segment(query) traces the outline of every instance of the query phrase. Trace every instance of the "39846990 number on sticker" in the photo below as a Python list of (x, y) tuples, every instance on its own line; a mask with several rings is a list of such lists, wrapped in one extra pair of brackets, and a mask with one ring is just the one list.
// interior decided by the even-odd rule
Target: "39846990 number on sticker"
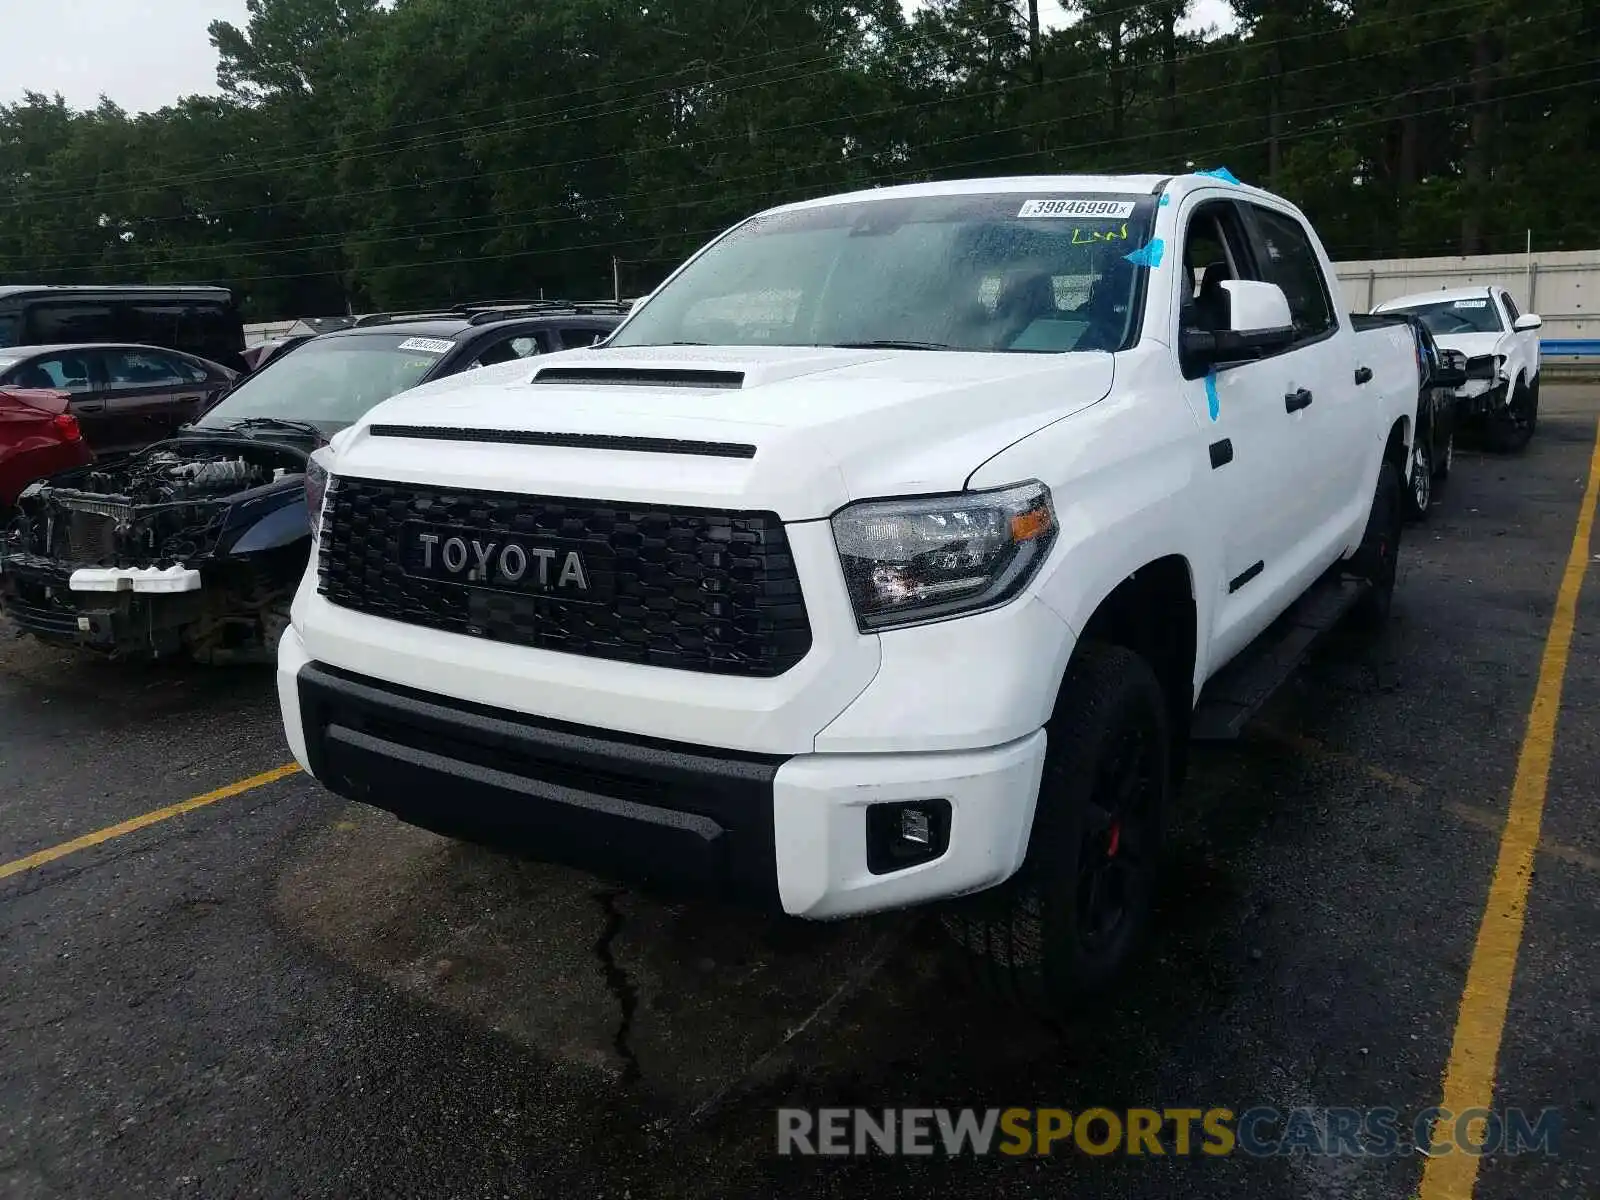
[(1021, 218), (1094, 218), (1114, 220), (1125, 220), (1133, 214), (1135, 206), (1132, 201), (1108, 201), (1077, 199), (1029, 199), (1022, 204), (1017, 216)]

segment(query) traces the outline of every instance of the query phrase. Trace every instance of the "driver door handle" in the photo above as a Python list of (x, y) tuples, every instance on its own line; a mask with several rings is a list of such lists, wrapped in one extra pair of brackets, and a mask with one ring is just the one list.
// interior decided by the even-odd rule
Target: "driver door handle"
[(1302, 388), (1285, 395), (1286, 412), (1292, 413), (1308, 407), (1313, 402), (1313, 395), (1309, 390)]

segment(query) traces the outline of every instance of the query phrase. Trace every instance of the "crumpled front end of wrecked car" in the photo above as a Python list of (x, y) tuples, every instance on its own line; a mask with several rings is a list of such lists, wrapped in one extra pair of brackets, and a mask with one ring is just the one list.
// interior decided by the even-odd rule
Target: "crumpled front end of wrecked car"
[[(0, 595), (14, 624), (40, 637), (112, 651), (146, 651), (157, 654), (214, 643), (227, 625), (256, 622), (278, 593), (292, 588), (296, 570), (291, 555), (235, 556), (225, 552), (253, 510), (281, 507), (288, 489), (302, 478), (303, 462), (285, 450), (250, 447), (232, 451), (208, 447), (160, 449), (113, 466), (77, 469), (25, 489), (0, 541)], [(248, 640), (247, 631), (232, 629), (232, 641)]]

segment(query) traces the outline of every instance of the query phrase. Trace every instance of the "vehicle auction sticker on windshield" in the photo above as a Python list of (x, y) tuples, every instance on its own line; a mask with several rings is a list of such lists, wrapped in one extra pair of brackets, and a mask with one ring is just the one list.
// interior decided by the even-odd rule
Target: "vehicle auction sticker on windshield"
[(419, 337), (407, 339), (399, 344), (398, 350), (442, 355), (453, 348), (454, 342), (448, 340)]
[(1020, 218), (1094, 218), (1116, 220), (1125, 220), (1133, 214), (1135, 206), (1131, 201), (1102, 201), (1079, 199), (1031, 199), (1023, 203), (1017, 215)]

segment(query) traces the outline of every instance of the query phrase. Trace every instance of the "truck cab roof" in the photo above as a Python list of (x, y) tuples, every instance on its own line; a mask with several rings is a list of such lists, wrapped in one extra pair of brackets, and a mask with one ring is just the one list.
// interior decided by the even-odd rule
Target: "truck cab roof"
[(785, 212), (878, 200), (912, 199), (922, 197), (1007, 194), (1033, 194), (1053, 190), (1082, 194), (1127, 195), (1153, 195), (1165, 193), (1177, 198), (1190, 191), (1221, 186), (1235, 188), (1255, 199), (1268, 199), (1279, 205), (1289, 204), (1281, 196), (1238, 181), (1222, 168), (1215, 172), (1197, 171), (1174, 175), (1152, 174), (1112, 175), (1080, 174), (1034, 175), (935, 181), (867, 189), (801, 201), (776, 207), (768, 212)]

